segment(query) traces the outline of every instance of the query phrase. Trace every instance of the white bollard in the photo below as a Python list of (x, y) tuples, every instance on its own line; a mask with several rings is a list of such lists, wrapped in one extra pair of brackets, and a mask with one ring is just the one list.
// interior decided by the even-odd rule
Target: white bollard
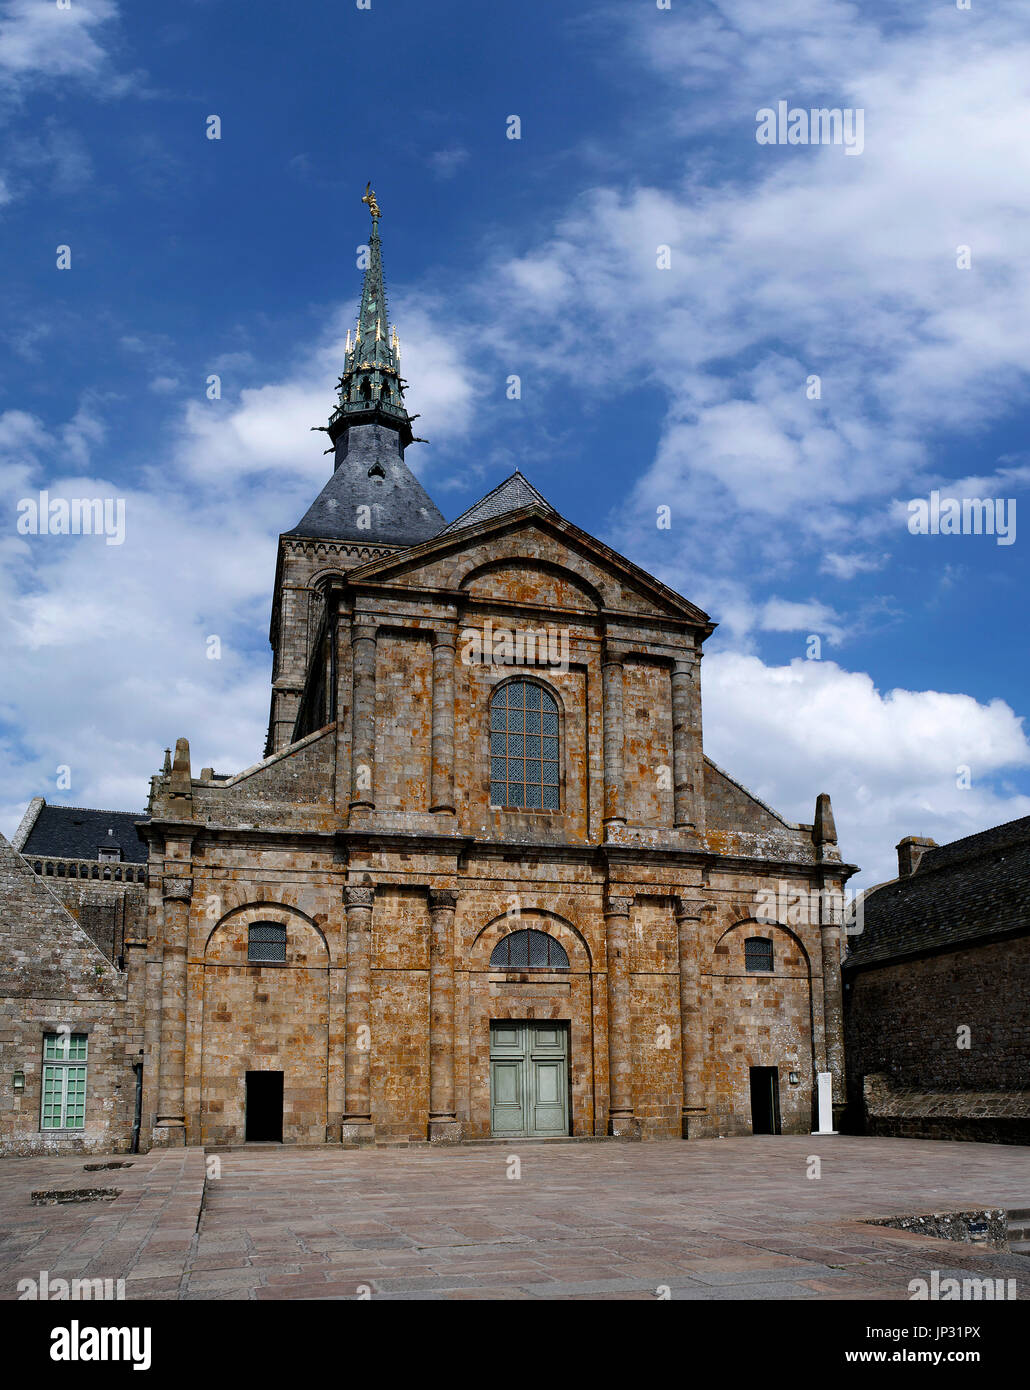
[(838, 1133), (833, 1128), (832, 1091), (832, 1076), (830, 1072), (817, 1073), (818, 1128), (813, 1133), (819, 1135), (830, 1135)]

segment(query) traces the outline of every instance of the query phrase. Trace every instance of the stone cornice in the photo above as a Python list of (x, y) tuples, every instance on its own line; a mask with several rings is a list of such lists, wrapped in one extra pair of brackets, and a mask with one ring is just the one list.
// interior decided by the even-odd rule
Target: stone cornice
[(291, 554), (311, 553), (337, 557), (365, 559), (369, 562), (400, 553), (406, 548), (401, 546), (377, 545), (345, 540), (334, 540), (281, 535), (280, 542), (284, 550)]

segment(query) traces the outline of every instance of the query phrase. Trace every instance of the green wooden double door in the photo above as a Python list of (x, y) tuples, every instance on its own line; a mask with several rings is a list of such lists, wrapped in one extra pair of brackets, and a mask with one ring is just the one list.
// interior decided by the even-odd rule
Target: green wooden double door
[(564, 1023), (504, 1021), (491, 1023), (491, 1125), (494, 1136), (546, 1137), (569, 1134), (568, 1079), (568, 1028)]

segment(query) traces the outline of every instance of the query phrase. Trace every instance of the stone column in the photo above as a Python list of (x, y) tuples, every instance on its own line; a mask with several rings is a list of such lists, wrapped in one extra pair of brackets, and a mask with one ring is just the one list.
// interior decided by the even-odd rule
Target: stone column
[(347, 886), (343, 891), (347, 915), (347, 970), (345, 1000), (345, 1106), (340, 1140), (350, 1143), (374, 1143), (374, 1127), (371, 1114), (370, 1067), (372, 1044), (370, 1002), (371, 970), (371, 937), (374, 890), (371, 886)]
[(686, 1139), (698, 1137), (702, 1119), (706, 1112), (705, 1085), (705, 1029), (700, 974), (702, 919), (703, 903), (699, 900), (675, 898), (674, 908), (677, 925), (681, 1023), (682, 1099), (682, 1137)]
[(623, 784), (624, 730), (623, 707), (623, 676), (622, 655), (614, 652), (606, 643), (602, 660), (603, 705), (604, 806), (603, 824), (625, 824)]
[(639, 1128), (633, 1116), (631, 1021), (629, 958), (629, 918), (633, 900), (628, 897), (608, 897), (605, 903), (608, 1008), (609, 1098), (609, 1132), (612, 1136), (639, 1138)]
[(454, 814), (455, 808), (454, 784), (454, 670), (456, 630), (449, 627), (436, 630), (433, 636), (433, 653), (431, 791), (430, 811)]
[(429, 896), (431, 940), (430, 945), (430, 1093), (429, 1138), (433, 1143), (452, 1143), (461, 1141), (460, 1127), (456, 1117), (454, 1078), (454, 920), (458, 894), (448, 890), (434, 890)]
[(352, 813), (367, 814), (375, 808), (374, 787), (376, 665), (376, 627), (371, 619), (356, 619), (352, 631), (352, 682), (351, 795), (350, 808)]
[(835, 1128), (846, 1103), (846, 1092), (841, 964), (843, 952), (842, 917), (843, 898), (838, 884), (827, 880), (820, 893), (820, 931), (822, 964), (824, 1029), (826, 1058), (826, 1068), (832, 1075), (832, 1090)]
[(699, 666), (697, 661), (685, 658), (675, 659), (671, 680), (672, 690), (674, 821), (675, 828), (704, 830), (704, 793)]
[(187, 955), (189, 914), (193, 888), (192, 878), (164, 876), (162, 886), (163, 908), (163, 945), (161, 980), (160, 1077), (154, 1139), (155, 1145), (176, 1146), (185, 1145), (185, 1082)]

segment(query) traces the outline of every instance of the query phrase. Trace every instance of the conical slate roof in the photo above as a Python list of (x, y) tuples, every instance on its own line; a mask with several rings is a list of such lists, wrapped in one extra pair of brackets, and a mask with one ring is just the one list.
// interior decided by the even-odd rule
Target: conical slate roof
[(516, 470), (513, 474), (443, 529), (441, 534), (456, 531), (484, 520), (489, 520), (511, 511), (515, 511), (530, 505), (536, 504), (558, 515), (555, 510), (520, 471)]
[(445, 526), (445, 519), (398, 452), (397, 432), (379, 422), (352, 426), (349, 431), (348, 452), (300, 522), (286, 535), (409, 546), (431, 539)]

